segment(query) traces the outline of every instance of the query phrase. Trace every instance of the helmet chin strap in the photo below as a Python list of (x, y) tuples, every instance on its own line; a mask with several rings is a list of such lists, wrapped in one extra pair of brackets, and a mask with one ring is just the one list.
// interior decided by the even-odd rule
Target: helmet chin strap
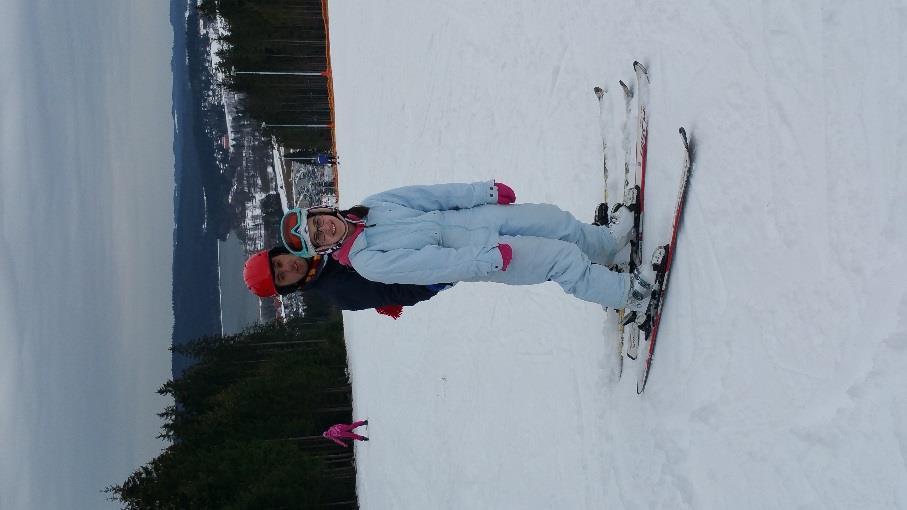
[(340, 243), (341, 243), (348, 237), (350, 230), (350, 224), (346, 219), (342, 218), (343, 219), (344, 227), (344, 233), (341, 238)]

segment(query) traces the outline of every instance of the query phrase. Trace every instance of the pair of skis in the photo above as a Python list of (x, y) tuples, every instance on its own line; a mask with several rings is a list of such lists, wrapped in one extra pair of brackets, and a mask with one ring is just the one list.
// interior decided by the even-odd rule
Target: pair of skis
[[(611, 270), (630, 273), (638, 265), (640, 257), (642, 213), (641, 190), (639, 183), (644, 182), (646, 145), (648, 137), (648, 73), (643, 65), (634, 61), (633, 66), (636, 76), (638, 94), (637, 137), (635, 173), (630, 174), (630, 139), (627, 133), (633, 99), (633, 91), (621, 79), (620, 88), (623, 93), (624, 113), (621, 129), (624, 158), (624, 178), (623, 195), (619, 204), (612, 210), (608, 203), (608, 147), (603, 122), (607, 116), (603, 107), (603, 102), (606, 91), (600, 87), (595, 87), (595, 93), (599, 103), (599, 124), (602, 140), (602, 165), (604, 181), (604, 200), (595, 212), (595, 225), (608, 225), (612, 213), (622, 206), (630, 208), (634, 214), (634, 231), (638, 234), (631, 240), (630, 260), (625, 263), (612, 265)], [(616, 310), (618, 329), (617, 358), (617, 378), (623, 374), (624, 345), (625, 331), (623, 310)], [(631, 359), (636, 359), (639, 345), (637, 336), (628, 343), (627, 356)]]
[[(672, 229), (670, 243), (658, 247), (653, 254), (652, 263), (656, 273), (652, 296), (645, 320), (638, 324), (634, 317), (625, 317), (623, 310), (618, 310), (618, 378), (622, 374), (624, 347), (628, 358), (637, 360), (640, 342), (640, 333), (644, 333), (648, 348), (637, 383), (637, 393), (643, 393), (650, 372), (672, 263), (677, 241), (677, 236), (684, 207), (692, 160), (692, 151), (684, 127), (680, 131), (685, 158)], [(635, 173), (631, 174), (629, 140), (625, 133), (623, 138), (624, 152), (624, 194), (622, 203), (609, 210), (607, 199), (607, 182), (608, 178), (607, 155), (603, 156), (604, 190), (604, 203), (600, 204), (596, 213), (596, 224), (608, 224), (610, 213), (616, 211), (619, 206), (627, 206), (634, 214), (634, 224), (637, 235), (631, 242), (629, 263), (611, 269), (632, 272), (642, 264), (642, 254), (644, 202), (647, 164), (649, 79), (647, 69), (639, 61), (633, 63), (637, 81), (637, 124)], [(625, 104), (625, 121), (622, 132), (626, 133), (626, 123), (631, 111), (632, 91), (621, 81)], [(595, 92), (600, 104), (600, 114), (605, 115), (602, 107), (603, 89), (596, 87)], [(607, 152), (606, 137), (602, 128), (603, 152)]]
[[(631, 273), (641, 262), (642, 223), (643, 213), (643, 192), (647, 155), (648, 111), (648, 74), (646, 68), (639, 62), (633, 63), (637, 81), (637, 103), (638, 109), (637, 120), (636, 157), (635, 172), (631, 173), (631, 149), (627, 126), (631, 115), (633, 92), (623, 81), (619, 82), (622, 90), (625, 110), (621, 129), (624, 158), (623, 200), (615, 205), (613, 209), (609, 207), (608, 194), (607, 140), (603, 123), (606, 113), (603, 104), (606, 91), (598, 86), (594, 90), (599, 101), (600, 113), (600, 123), (603, 151), (604, 200), (597, 208), (594, 223), (601, 225), (608, 225), (612, 214), (620, 207), (628, 207), (634, 214), (634, 228), (637, 234), (631, 242), (629, 262), (612, 266), (612, 270)], [(624, 349), (626, 344), (626, 353), (629, 358), (634, 360), (638, 357), (639, 332), (633, 326), (625, 327), (624, 310), (617, 311), (618, 337), (617, 350), (618, 368), (618, 379), (622, 374)]]

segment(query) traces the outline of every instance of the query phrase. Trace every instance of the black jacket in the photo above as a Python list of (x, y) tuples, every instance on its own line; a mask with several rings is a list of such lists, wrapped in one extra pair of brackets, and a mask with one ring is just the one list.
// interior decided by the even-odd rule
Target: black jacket
[(332, 258), (328, 257), (324, 267), (313, 281), (308, 282), (301, 290), (304, 295), (310, 292), (317, 293), (344, 310), (360, 310), (390, 305), (410, 306), (433, 297), (438, 292), (422, 285), (398, 284), (387, 284), (370, 281), (358, 274), (353, 268), (343, 265)]

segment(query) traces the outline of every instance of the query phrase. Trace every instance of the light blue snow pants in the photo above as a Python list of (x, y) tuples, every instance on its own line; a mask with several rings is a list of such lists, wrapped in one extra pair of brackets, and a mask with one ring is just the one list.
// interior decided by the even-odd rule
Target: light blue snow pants
[(628, 274), (612, 272), (605, 266), (600, 264), (609, 259), (620, 248), (607, 228), (578, 221), (573, 215), (550, 204), (515, 204), (504, 206), (493, 205), (472, 209), (477, 212), (480, 208), (484, 225), (497, 225), (501, 237), (499, 242), (509, 244), (513, 251), (513, 258), (506, 271), (497, 271), (484, 276), (464, 281), (483, 281), (503, 283), (514, 285), (529, 285), (552, 281), (556, 282), (567, 292), (583, 300), (614, 308), (623, 308), (626, 304), (630, 283)]

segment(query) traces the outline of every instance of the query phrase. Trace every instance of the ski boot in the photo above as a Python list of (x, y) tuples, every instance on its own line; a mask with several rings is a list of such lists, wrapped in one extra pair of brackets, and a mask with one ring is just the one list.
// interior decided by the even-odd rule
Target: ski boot
[(627, 304), (624, 309), (624, 317), (623, 324), (627, 325), (632, 323), (642, 330), (648, 321), (650, 304), (655, 287), (657, 275), (656, 269), (650, 265), (643, 265), (633, 271), (630, 275), (630, 287), (628, 293), (628, 297)]

